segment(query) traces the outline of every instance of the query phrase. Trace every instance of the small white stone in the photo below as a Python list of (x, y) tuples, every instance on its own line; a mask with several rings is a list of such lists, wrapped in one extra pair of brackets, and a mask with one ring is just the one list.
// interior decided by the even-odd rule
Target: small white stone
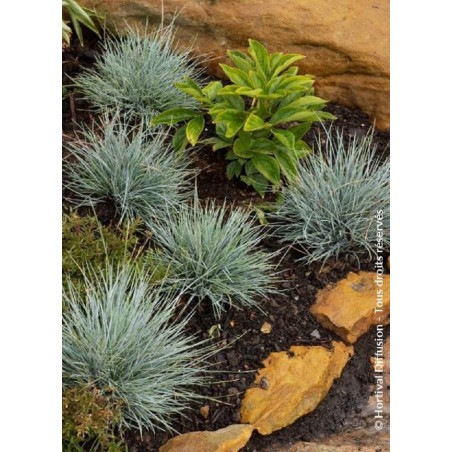
[(317, 329), (313, 330), (310, 334), (312, 336), (317, 339), (321, 339), (319, 338), (321, 337)]

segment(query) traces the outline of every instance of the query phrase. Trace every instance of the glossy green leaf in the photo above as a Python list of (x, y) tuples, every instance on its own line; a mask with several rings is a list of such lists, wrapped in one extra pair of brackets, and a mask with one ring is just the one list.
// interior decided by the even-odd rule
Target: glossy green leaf
[(288, 129), (295, 137), (296, 141), (302, 138), (309, 130), (311, 126), (311, 123), (307, 122), (308, 123), (303, 123)]
[(298, 140), (295, 144), (295, 154), (298, 159), (301, 159), (305, 157), (310, 154), (311, 150), (308, 144), (302, 140)]
[(212, 145), (212, 150), (215, 151), (232, 146), (232, 142), (228, 141), (225, 141), (220, 138), (214, 137), (210, 137), (199, 142), (203, 144), (208, 144)]
[(266, 82), (265, 78), (261, 75), (254, 71), (250, 71), (249, 74), (250, 79), (254, 88), (259, 89), (265, 90), (266, 86)]
[(200, 87), (194, 81), (187, 77), (185, 77), (183, 82), (178, 82), (174, 85), (181, 91), (197, 100), (202, 103), (210, 103), (210, 99), (206, 96), (204, 94)]
[(283, 95), (279, 93), (273, 93), (267, 94), (263, 93), (261, 94), (257, 94), (255, 97), (259, 99), (263, 99), (274, 100), (279, 99), (284, 96)]
[(288, 69), (287, 70), (284, 75), (291, 75), (289, 76), (297, 75), (298, 73), (299, 68), (295, 66), (296, 67), (292, 67)]
[(322, 111), (318, 112), (317, 112), (320, 118), (323, 119), (334, 120), (338, 118), (332, 114), (328, 112)]
[(233, 148), (234, 154), (238, 156), (239, 157), (247, 159), (247, 158), (251, 158), (252, 154), (253, 154), (251, 149), (252, 141), (252, 140), (249, 134), (241, 134), (234, 142)]
[(283, 56), (284, 55), (280, 52), (279, 52), (272, 54), (270, 57), (270, 61), (269, 66), (270, 72), (273, 76), (275, 70), (279, 65)]
[(186, 135), (186, 130), (187, 126), (185, 125), (182, 127), (178, 128), (175, 134), (174, 134), (172, 142), (174, 150), (179, 153), (183, 151), (186, 147), (188, 143), (188, 141)]
[(318, 97), (314, 96), (304, 96), (294, 101), (287, 105), (285, 106), (288, 108), (301, 108), (314, 107), (319, 108), (319, 109), (324, 107), (326, 103), (326, 101)]
[(252, 144), (252, 150), (258, 153), (271, 154), (275, 151), (276, 147), (274, 143), (270, 140), (266, 138), (260, 138), (255, 140), (254, 140)]
[(268, 155), (262, 154), (257, 155), (252, 155), (252, 161), (257, 170), (268, 180), (277, 187), (279, 185), (280, 177), (280, 168), (278, 163), (275, 158)]
[(243, 111), (245, 110), (245, 103), (242, 97), (238, 96), (224, 96), (225, 101), (231, 106), (238, 110)]
[(255, 97), (261, 94), (264, 91), (261, 89), (250, 89), (245, 87), (241, 87), (236, 90), (236, 94), (243, 95), (249, 97)]
[(220, 66), (229, 79), (234, 83), (241, 86), (245, 87), (252, 88), (252, 85), (249, 77), (245, 72), (238, 68), (234, 68), (224, 64), (220, 64)]
[(249, 39), (249, 53), (251, 57), (255, 62), (256, 64), (261, 70), (264, 76), (267, 78), (270, 76), (269, 69), (270, 58), (268, 52), (262, 44), (255, 40)]
[(258, 171), (254, 165), (252, 161), (253, 160), (248, 160), (245, 165), (245, 172), (247, 176), (258, 173)]
[(285, 147), (290, 150), (293, 150), (295, 146), (295, 137), (293, 133), (287, 130), (277, 129), (272, 129), (273, 134), (278, 141)]
[(68, 13), (76, 34), (82, 46), (84, 45), (83, 36), (82, 30), (80, 24), (82, 24), (98, 35), (100, 38), (100, 33), (92, 18), (103, 19), (103, 17), (94, 11), (83, 6), (78, 4), (78, 2), (74, 0), (64, 0), (62, 3), (63, 8), (65, 8)]
[(257, 139), (260, 138), (269, 138), (271, 135), (271, 130), (268, 128), (267, 128), (254, 132), (253, 133), (253, 138)]
[(230, 161), (234, 160), (238, 160), (239, 158), (234, 154), (233, 150), (228, 150), (225, 156), (226, 161), (227, 160)]
[(272, 75), (273, 77), (278, 75), (288, 68), (297, 61), (298, 61), (305, 57), (303, 55), (295, 54), (285, 54), (287, 55), (282, 55), (276, 67), (272, 69)]
[(62, 37), (67, 44), (70, 45), (70, 40), (72, 32), (71, 28), (63, 21), (62, 22)]
[(205, 122), (202, 113), (189, 121), (187, 125), (186, 134), (188, 140), (192, 146), (195, 146), (198, 140), (200, 135), (203, 131)]
[(263, 119), (253, 114), (250, 114), (247, 119), (244, 126), (244, 130), (245, 132), (249, 132), (259, 130), (265, 127), (265, 123)]
[(224, 120), (229, 120), (233, 117), (239, 117), (245, 119), (246, 119), (246, 113), (237, 110), (233, 108), (228, 104), (227, 105), (228, 108), (224, 109), (219, 109), (216, 111), (213, 110), (215, 109), (211, 109), (210, 112), (214, 113), (216, 121), (220, 122)]
[(265, 177), (260, 174), (254, 174), (247, 176), (243, 175), (239, 178), (248, 185), (251, 185), (259, 194), (263, 199), (267, 190), (268, 184), (268, 182)]
[(242, 167), (239, 162), (235, 160), (229, 163), (226, 168), (226, 174), (228, 179), (230, 180), (234, 177), (239, 177), (242, 171)]
[(301, 91), (298, 91), (294, 92), (285, 92), (284, 97), (279, 103), (278, 108), (279, 109), (284, 107), (298, 99), (304, 95)]
[(217, 103), (212, 107), (208, 110), (209, 113), (213, 118), (215, 120), (217, 116), (228, 111), (234, 111), (236, 110), (230, 103), (226, 102), (219, 102), (221, 103)]
[(245, 72), (248, 72), (253, 66), (253, 62), (249, 56), (242, 52), (235, 50), (228, 50), (227, 54), (231, 61), (240, 69)]
[(219, 141), (212, 147), (213, 151), (215, 151), (225, 148), (232, 146), (230, 145), (232, 144), (224, 141)]
[(293, 156), (292, 152), (285, 149), (277, 149), (274, 154), (276, 159), (278, 162), (283, 173), (287, 178), (289, 182), (293, 182), (296, 178), (298, 174), (296, 163), (296, 159)]
[(227, 128), (225, 135), (226, 138), (232, 138), (242, 127), (246, 119), (246, 115), (244, 112), (233, 110), (229, 110), (223, 113), (222, 113), (216, 117), (216, 122), (224, 122)]
[(320, 117), (318, 113), (304, 110), (300, 110), (300, 108), (285, 107), (278, 110), (272, 117), (269, 121), (274, 125), (290, 122), (299, 121), (305, 121), (310, 122), (319, 121)]
[(188, 120), (194, 117), (198, 114), (195, 110), (187, 108), (183, 108), (177, 107), (179, 108), (174, 108), (166, 111), (154, 117), (151, 121), (151, 125), (165, 124), (170, 125), (186, 120)]
[(238, 96), (237, 90), (241, 87), (240, 86), (234, 85), (225, 85), (227, 86), (223, 86), (217, 93), (217, 95), (222, 96)]
[(184, 81), (175, 83), (175, 86), (181, 90), (187, 88), (192, 90), (197, 93), (198, 96), (203, 96), (203, 93), (201, 89), (197, 83), (193, 80), (188, 77), (184, 77)]
[(311, 76), (296, 76), (291, 76), (286, 78), (278, 85), (278, 89), (281, 89), (287, 91), (295, 91), (300, 90), (304, 88), (311, 88), (314, 82)]
[(203, 94), (205, 94), (212, 102), (216, 97), (217, 95), (219, 90), (223, 87), (222, 83), (219, 81), (215, 81), (211, 82), (202, 89)]
[(228, 139), (226, 137), (227, 126), (223, 123), (219, 123), (215, 126), (217, 136), (221, 138), (224, 141), (228, 141)]

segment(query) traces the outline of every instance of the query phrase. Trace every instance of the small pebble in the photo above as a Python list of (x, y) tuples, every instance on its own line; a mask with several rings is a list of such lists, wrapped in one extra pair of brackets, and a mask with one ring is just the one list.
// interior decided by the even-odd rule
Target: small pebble
[(312, 336), (317, 339), (321, 339), (319, 338), (321, 337), (319, 331), (317, 329), (313, 330), (310, 334)]
[(233, 397), (237, 397), (239, 394), (239, 390), (235, 387), (231, 387), (227, 389), (229, 390), (227, 391), (229, 396)]
[(260, 331), (264, 334), (269, 334), (272, 330), (272, 325), (270, 323), (266, 322), (264, 322), (261, 327)]
[(200, 412), (201, 416), (205, 419), (207, 419), (209, 415), (210, 407), (209, 405), (205, 405), (200, 408)]

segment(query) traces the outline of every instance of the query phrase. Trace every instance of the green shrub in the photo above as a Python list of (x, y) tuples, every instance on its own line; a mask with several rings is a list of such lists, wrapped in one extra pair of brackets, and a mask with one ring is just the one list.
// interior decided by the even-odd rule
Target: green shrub
[(330, 132), (323, 147), (317, 142), (317, 152), (305, 159), (300, 167), (300, 179), (297, 184), (283, 189), (283, 200), (274, 213), (269, 213), (268, 217), (274, 221), (274, 234), (283, 242), (293, 244), (306, 254), (301, 260), (308, 263), (346, 256), (354, 256), (358, 261), (365, 255), (371, 257), (375, 252), (377, 240), (377, 211), (383, 210), (384, 247), (389, 248), (389, 234), (390, 166), (389, 159), (382, 161), (376, 157), (376, 148), (373, 144), (371, 132), (363, 139), (354, 138), (349, 145), (345, 144), (343, 132), (337, 132), (335, 136)]
[(224, 87), (220, 81), (215, 81), (202, 88), (193, 80), (186, 78), (184, 82), (175, 84), (178, 88), (198, 102), (198, 108), (188, 108), (182, 105), (162, 113), (152, 120), (151, 124), (173, 124), (189, 121), (186, 125), (178, 129), (174, 137), (174, 145), (177, 150), (184, 149), (188, 142), (193, 146), (197, 143), (203, 131), (205, 123), (204, 115), (208, 115), (216, 127), (216, 136), (201, 142), (213, 145), (214, 151), (224, 148), (228, 149), (226, 159), (230, 161), (227, 167), (227, 178), (238, 177), (248, 185), (253, 186), (263, 197), (269, 183), (279, 188), (282, 175), (291, 183), (297, 176), (297, 161), (309, 154), (310, 148), (302, 139), (310, 127), (312, 122), (336, 118), (330, 114), (321, 110), (327, 102), (313, 95), (313, 77), (308, 75), (297, 75), (298, 68), (291, 65), (303, 57), (302, 55), (277, 53), (271, 54), (257, 41), (249, 40), (249, 55), (235, 50), (228, 51), (228, 56), (236, 67), (221, 64), (222, 69), (232, 83)]
[(122, 403), (117, 399), (113, 401), (109, 395), (114, 391), (112, 388), (98, 389), (91, 385), (64, 389), (62, 400), (62, 435), (63, 451), (68, 452), (84, 452), (86, 445), (90, 445), (90, 450), (99, 450), (112, 452), (126, 450), (121, 440), (116, 437), (115, 428), (120, 424)]
[(84, 275), (85, 290), (83, 295), (69, 280), (68, 288), (62, 293), (68, 308), (63, 315), (63, 385), (69, 388), (93, 384), (97, 389), (114, 388), (109, 396), (113, 402), (121, 405), (120, 432), (127, 428), (172, 431), (171, 420), (173, 415), (183, 412), (191, 403), (202, 398), (196, 391), (196, 387), (206, 385), (207, 358), (214, 352), (211, 347), (184, 332), (189, 318), (175, 319), (175, 308), (180, 296), (174, 293), (163, 293), (152, 285), (152, 276), (144, 272), (138, 272), (133, 264), (125, 262), (119, 268), (109, 265), (100, 271), (87, 268)]
[(103, 17), (94, 11), (87, 8), (81, 5), (75, 0), (62, 0), (63, 14), (68, 14), (70, 21), (62, 20), (62, 38), (69, 46), (72, 33), (71, 29), (68, 25), (69, 22), (71, 23), (82, 46), (84, 45), (83, 34), (81, 27), (81, 23), (83, 25), (95, 33), (100, 37), (98, 29), (95, 23), (96, 20), (103, 19)]
[(194, 208), (184, 208), (176, 215), (164, 221), (152, 224), (156, 246), (160, 248), (156, 259), (162, 266), (169, 269), (169, 275), (165, 282), (169, 286), (183, 288), (199, 301), (207, 299), (211, 302), (215, 316), (219, 317), (222, 311), (230, 304), (239, 307), (258, 306), (258, 297), (264, 297), (274, 291), (272, 284), (274, 280), (271, 261), (272, 255), (260, 251), (258, 247), (263, 235), (260, 226), (253, 225), (247, 213), (236, 210), (228, 211), (224, 205), (220, 208), (215, 207), (213, 203), (203, 209), (195, 197)]
[(131, 120), (151, 119), (155, 114), (177, 106), (192, 108), (197, 104), (191, 97), (178, 90), (174, 84), (182, 80), (185, 76), (200, 80), (200, 71), (196, 66), (196, 62), (189, 55), (190, 49), (173, 51), (174, 43), (174, 28), (172, 24), (167, 27), (158, 29), (147, 36), (142, 36), (136, 31), (129, 29), (128, 35), (118, 38), (106, 38), (102, 43), (103, 51), (99, 56), (93, 68), (89, 68), (76, 78), (75, 83), (78, 88), (91, 103), (95, 110), (105, 113), (120, 111), (124, 118)]
[(165, 134), (143, 131), (141, 127), (131, 127), (117, 119), (103, 123), (101, 136), (92, 130), (83, 129), (81, 139), (68, 144), (68, 148), (74, 158), (66, 163), (67, 187), (72, 193), (74, 202), (79, 206), (95, 206), (102, 203), (110, 202), (114, 204), (119, 221), (140, 218), (149, 222), (168, 211), (177, 207), (187, 198), (190, 190), (189, 178), (192, 173), (188, 168), (188, 159), (184, 158), (176, 159), (169, 145), (165, 143)]

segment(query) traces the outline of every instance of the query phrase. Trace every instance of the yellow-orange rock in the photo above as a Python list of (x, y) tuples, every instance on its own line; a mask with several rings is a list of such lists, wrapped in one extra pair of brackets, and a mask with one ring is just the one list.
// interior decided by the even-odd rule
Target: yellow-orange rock
[[(224, 61), (227, 48), (246, 49), (248, 37), (262, 41), (272, 52), (301, 53), (307, 57), (300, 62), (301, 71), (316, 75), (317, 94), (329, 100), (351, 107), (358, 107), (375, 119), (378, 128), (389, 129), (390, 67), (389, 50), (390, 0), (315, 0), (237, 0), (217, 1), (195, 0), (164, 0), (165, 23), (169, 23), (177, 11), (178, 40), (183, 46), (194, 44), (194, 51), (201, 55), (208, 55), (212, 58), (206, 63), (210, 72), (218, 76), (222, 75), (218, 63)], [(148, 31), (161, 22), (162, 0), (81, 0), (82, 3), (106, 15), (108, 26), (124, 30), (126, 21), (131, 25), (144, 30), (146, 21), (149, 21)]]
[(265, 367), (259, 370), (255, 380), (255, 387), (247, 389), (241, 408), (241, 421), (250, 424), (262, 434), (266, 435), (291, 424), (300, 417), (314, 410), (328, 392), (334, 380), (340, 376), (345, 365), (353, 354), (353, 347), (347, 347), (343, 342), (333, 342), (331, 349), (320, 346), (292, 346), (288, 352), (279, 352), (271, 353), (263, 363)]
[(349, 343), (353, 343), (373, 325), (380, 324), (384, 325), (389, 324), (390, 304), (390, 275), (382, 275), (381, 286), (376, 283), (377, 274), (370, 272), (351, 273), (347, 277), (335, 285), (326, 287), (318, 293), (316, 302), (311, 308), (311, 312), (324, 327), (333, 331)]
[(350, 432), (344, 433), (330, 437), (319, 442), (298, 442), (289, 446), (273, 446), (265, 448), (259, 452), (359, 452), (389, 452), (390, 441), (388, 428), (378, 432), (373, 426), (369, 428), (364, 428)]
[(246, 445), (253, 431), (253, 427), (249, 425), (233, 425), (216, 431), (194, 432), (180, 435), (171, 439), (164, 445), (160, 447), (159, 452), (237, 452)]
[(375, 384), (371, 385), (371, 394), (367, 406), (363, 408), (361, 415), (364, 417), (367, 416), (371, 416), (375, 415), (375, 411), (378, 409), (385, 415), (389, 416), (390, 412), (390, 338), (388, 337), (383, 346), (383, 356), (370, 357), (370, 359), (376, 375), (381, 375), (381, 380), (376, 378)]

